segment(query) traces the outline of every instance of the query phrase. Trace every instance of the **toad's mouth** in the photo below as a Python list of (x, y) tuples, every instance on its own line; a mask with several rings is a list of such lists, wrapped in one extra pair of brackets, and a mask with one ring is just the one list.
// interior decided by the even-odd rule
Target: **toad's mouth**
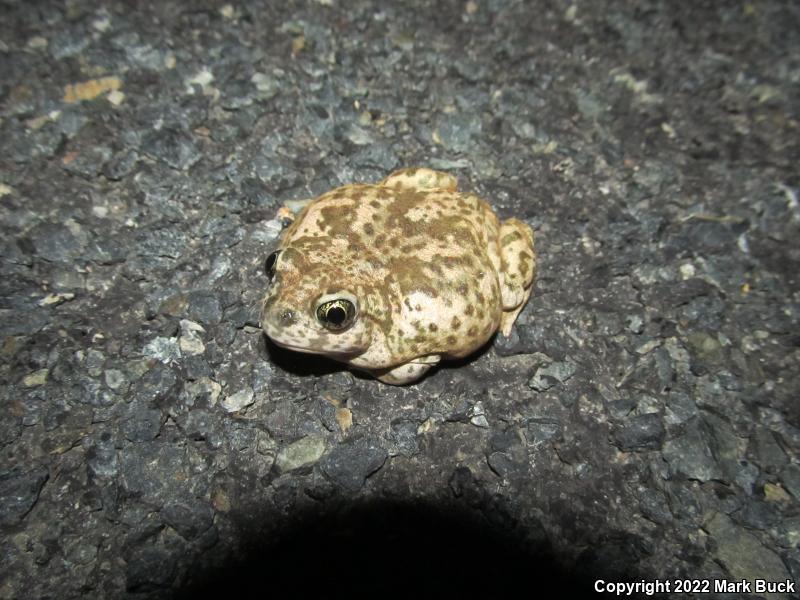
[(335, 350), (328, 348), (317, 348), (289, 343), (280, 340), (268, 335), (269, 339), (276, 345), (282, 348), (293, 351), (298, 352), (317, 355), (323, 355), (335, 360), (342, 361), (347, 361), (363, 353), (364, 349), (339, 350)]
[(285, 342), (270, 336), (268, 336), (273, 343), (279, 347), (298, 352), (313, 354), (320, 354), (325, 351), (318, 349), (313, 348), (306, 346), (298, 345)]

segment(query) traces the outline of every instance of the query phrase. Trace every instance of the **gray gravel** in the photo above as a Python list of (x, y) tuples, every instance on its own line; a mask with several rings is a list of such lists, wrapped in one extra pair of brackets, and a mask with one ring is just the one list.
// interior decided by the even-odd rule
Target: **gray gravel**
[[(512, 583), (568, 582), (585, 596), (595, 580), (760, 579), (800, 584), (800, 171), (800, 8), (792, 2), (581, 2), (497, 0), (464, 2), (116, 3), (0, 2), (0, 448), (0, 598), (169, 598), (249, 576), (258, 590), (317, 585), (323, 596), (421, 589), (423, 577), (436, 580), (443, 595), (474, 591), (496, 596)], [(533, 297), (509, 339), (499, 338), (475, 357), (439, 368), (418, 384), (399, 389), (342, 371), (336, 364), (271, 348), (256, 325), (265, 258), (281, 227), (274, 214), (283, 201), (307, 198), (343, 183), (377, 180), (396, 168), (419, 165), (453, 172), (464, 186), (489, 199), (501, 215), (522, 217), (536, 229), (541, 269)]]

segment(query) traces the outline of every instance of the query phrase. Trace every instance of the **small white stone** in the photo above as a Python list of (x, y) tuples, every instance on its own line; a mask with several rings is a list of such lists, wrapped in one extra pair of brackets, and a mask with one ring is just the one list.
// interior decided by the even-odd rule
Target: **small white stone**
[(206, 351), (204, 344), (199, 334), (206, 331), (200, 324), (183, 318), (180, 322), (181, 334), (179, 341), (179, 345), (182, 352), (186, 354), (195, 355), (201, 354)]
[(198, 355), (204, 353), (206, 348), (199, 334), (206, 331), (198, 323), (184, 319), (180, 321), (181, 333), (179, 340), (179, 346), (182, 353), (190, 355)]
[(279, 471), (283, 473), (301, 468), (316, 463), (321, 457), (326, 449), (325, 440), (322, 436), (314, 435), (310, 435), (296, 441), (291, 444), (280, 449), (276, 457), (275, 464)]
[(262, 91), (270, 91), (272, 84), (272, 78), (265, 74), (260, 72), (257, 72), (251, 76), (251, 82), (255, 85), (257, 90)]
[(470, 422), (477, 427), (486, 428), (490, 425), (484, 415), (479, 415), (471, 418)]
[(50, 306), (62, 304), (64, 302), (74, 299), (75, 295), (74, 293), (51, 293), (37, 303), (41, 306)]
[(118, 90), (114, 90), (107, 94), (107, 99), (111, 104), (115, 106), (119, 106), (125, 99), (125, 95), (122, 91)]
[(277, 239), (283, 229), (281, 222), (275, 219), (261, 223), (261, 226), (253, 231), (252, 236), (254, 240), (262, 243), (267, 244)]
[(193, 85), (197, 85), (200, 86), (204, 95), (208, 95), (213, 92), (214, 88), (210, 85), (214, 80), (214, 75), (209, 69), (204, 68), (193, 76), (185, 80), (187, 87), (186, 91), (190, 94), (194, 93)]
[(636, 347), (636, 352), (640, 355), (644, 355), (649, 353), (653, 350), (661, 345), (661, 340), (650, 340), (640, 345), (637, 349)]
[(679, 269), (681, 276), (684, 280), (689, 279), (694, 277), (696, 273), (695, 267), (690, 263), (685, 263), (680, 266)]
[(197, 84), (203, 86), (207, 85), (213, 81), (214, 77), (213, 73), (209, 70), (204, 68), (186, 82), (192, 84)]
[(203, 326), (196, 322), (186, 319), (181, 319), (180, 324), (181, 329), (183, 333), (190, 332), (204, 332), (206, 331)]
[(737, 239), (737, 246), (743, 253), (748, 254), (750, 253), (749, 245), (746, 233), (742, 233)]
[(24, 377), (23, 381), (23, 385), (27, 387), (37, 387), (43, 385), (46, 381), (49, 373), (49, 369), (44, 368), (36, 371)]
[(176, 360), (181, 357), (181, 351), (178, 342), (175, 338), (157, 337), (146, 344), (143, 350), (144, 355), (158, 360), (164, 363), (168, 363)]
[(108, 30), (111, 24), (111, 20), (109, 14), (102, 14), (96, 19), (91, 23), (91, 27), (97, 31), (102, 33)]
[(470, 421), (474, 426), (485, 428), (489, 426), (489, 424), (485, 416), (483, 407), (481, 402), (477, 402), (470, 411), (471, 418)]
[(34, 36), (29, 38), (27, 42), (27, 47), (30, 49), (43, 49), (47, 47), (49, 42), (46, 37), (40, 36)]
[(216, 405), (221, 393), (221, 385), (207, 377), (202, 377), (195, 381), (187, 382), (184, 389), (186, 393), (186, 404), (190, 407), (194, 406), (195, 402), (198, 398), (207, 398), (209, 405)]
[(250, 388), (246, 388), (236, 393), (225, 398), (222, 403), (223, 408), (228, 412), (238, 412), (254, 403), (254, 391)]

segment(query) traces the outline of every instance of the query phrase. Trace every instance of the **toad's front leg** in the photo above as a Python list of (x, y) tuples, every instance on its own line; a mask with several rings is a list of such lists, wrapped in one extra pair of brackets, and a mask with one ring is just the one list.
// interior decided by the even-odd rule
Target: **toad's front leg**
[(403, 385), (414, 382), (419, 379), (431, 368), (440, 362), (440, 355), (428, 355), (390, 369), (371, 371), (372, 375), (384, 383), (395, 385)]

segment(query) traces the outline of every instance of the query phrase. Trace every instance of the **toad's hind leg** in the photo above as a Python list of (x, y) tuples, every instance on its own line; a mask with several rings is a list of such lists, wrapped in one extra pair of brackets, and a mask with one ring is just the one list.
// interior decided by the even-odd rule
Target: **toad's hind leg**
[(503, 309), (500, 328), (506, 338), (510, 335), (514, 322), (524, 307), (532, 292), (533, 284), (536, 274), (536, 256), (534, 248), (534, 235), (532, 229), (520, 220), (512, 218), (502, 222), (499, 231), (501, 264), (500, 277), (500, 287)]
[(449, 174), (426, 168), (410, 168), (393, 172), (382, 181), (379, 185), (395, 189), (405, 189), (419, 191), (436, 189), (445, 191), (454, 192), (457, 190), (457, 182), (456, 178)]

